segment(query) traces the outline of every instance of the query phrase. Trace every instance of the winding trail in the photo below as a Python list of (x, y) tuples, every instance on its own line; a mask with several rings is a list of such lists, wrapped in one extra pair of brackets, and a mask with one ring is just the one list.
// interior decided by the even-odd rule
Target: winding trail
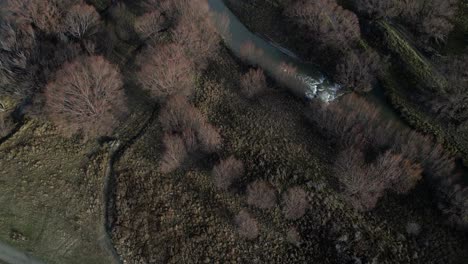
[(100, 219), (100, 232), (99, 243), (108, 253), (113, 258), (113, 262), (118, 264), (123, 263), (122, 257), (118, 254), (113, 242), (111, 234), (113, 226), (115, 210), (115, 190), (116, 176), (114, 172), (114, 163), (122, 156), (126, 149), (130, 146), (145, 133), (147, 129), (156, 117), (157, 107), (154, 106), (148, 118), (138, 130), (135, 135), (134, 135), (125, 141), (121, 140), (115, 140), (111, 142), (111, 147), (109, 151), (109, 156), (105, 172), (103, 192), (103, 207)]

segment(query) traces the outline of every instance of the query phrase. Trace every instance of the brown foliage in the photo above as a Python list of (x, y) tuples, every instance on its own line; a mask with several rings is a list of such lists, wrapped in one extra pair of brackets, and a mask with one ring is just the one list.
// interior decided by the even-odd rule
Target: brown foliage
[(263, 72), (263, 70), (259, 69), (253, 70), (255, 69), (250, 69), (249, 72), (241, 76), (241, 82), (240, 80), (241, 90), (242, 94), (248, 98), (253, 98), (257, 96), (263, 92), (267, 89), (267, 85), (265, 76)]
[(118, 123), (118, 118), (119, 114), (126, 111), (125, 98), (122, 88), (123, 83), (118, 68), (108, 62), (102, 56), (92, 56), (90, 57), (80, 58), (71, 63), (65, 64), (62, 69), (56, 73), (56, 79), (48, 84), (45, 91), (46, 103), (46, 110), (51, 120), (65, 132), (72, 133), (82, 131), (86, 137), (91, 137), (110, 134), (114, 128)]
[(254, 239), (258, 236), (259, 232), (258, 224), (256, 220), (245, 210), (241, 210), (236, 216), (234, 220), (237, 227), (238, 232), (240, 236), (244, 237), (251, 240)]
[(276, 199), (275, 190), (265, 181), (258, 180), (248, 185), (247, 190), (247, 203), (254, 206), (262, 209), (266, 209), (274, 207), (276, 203)]
[(308, 206), (307, 198), (307, 194), (302, 188), (298, 187), (290, 187), (287, 191), (283, 196), (283, 212), (286, 219), (293, 219), (293, 220), (301, 218), (305, 213)]
[(187, 58), (182, 48), (176, 44), (169, 44), (162, 46), (148, 48), (139, 58), (141, 69), (137, 74), (139, 80), (143, 87), (151, 92), (151, 93), (156, 99), (164, 101), (168, 97), (174, 95), (191, 96), (193, 89), (193, 83), (195, 76), (192, 62)]
[(238, 160), (235, 157), (231, 156), (226, 159), (220, 161), (220, 163), (214, 166), (212, 173), (214, 181), (216, 187), (222, 190), (227, 190), (231, 185), (234, 181), (241, 177), (244, 172), (244, 167), (242, 161)]
[(82, 39), (96, 34), (100, 21), (99, 15), (93, 6), (88, 5), (84, 3), (79, 3), (81, 4), (74, 5), (68, 12), (65, 18), (64, 31), (73, 37), (78, 39)]
[(349, 46), (350, 43), (357, 42), (360, 37), (359, 21), (355, 14), (343, 8), (337, 4), (335, 0), (327, 0), (307, 1), (301, 0), (289, 6), (286, 10), (286, 15), (299, 25), (304, 27), (309, 35), (314, 39), (323, 45), (328, 46), (332, 46), (339, 49), (344, 49)]
[(187, 156), (187, 150), (185, 146), (184, 141), (179, 136), (175, 136), (167, 134), (163, 137), (163, 142), (165, 149), (165, 151), (162, 158), (160, 162), (160, 171), (164, 173), (168, 173), (173, 171), (179, 167), (183, 162)]

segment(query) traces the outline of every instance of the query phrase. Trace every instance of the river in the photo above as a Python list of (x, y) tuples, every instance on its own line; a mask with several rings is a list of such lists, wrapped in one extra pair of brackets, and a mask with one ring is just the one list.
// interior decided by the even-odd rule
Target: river
[(333, 82), (313, 64), (302, 61), (289, 50), (277, 44), (249, 31), (227, 7), (222, 0), (208, 0), (209, 8), (213, 11), (214, 17), (218, 31), (227, 46), (238, 56), (253, 65), (257, 65), (265, 71), (270, 76), (287, 87), (296, 95), (310, 99), (317, 98), (325, 102), (331, 102), (342, 94), (344, 90), (341, 86)]

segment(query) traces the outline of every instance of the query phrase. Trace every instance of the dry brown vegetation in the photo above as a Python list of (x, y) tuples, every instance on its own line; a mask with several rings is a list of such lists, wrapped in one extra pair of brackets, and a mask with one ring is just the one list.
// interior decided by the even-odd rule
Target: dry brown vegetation
[(251, 99), (259, 95), (267, 89), (267, 85), (265, 76), (262, 69), (250, 69), (247, 73), (241, 76), (240, 84), (241, 86), (241, 91), (244, 96)]
[(45, 90), (46, 104), (46, 111), (55, 124), (68, 134), (80, 131), (87, 137), (92, 137), (110, 134), (118, 123), (119, 114), (126, 111), (125, 97), (122, 88), (123, 83), (118, 68), (108, 62), (102, 56), (93, 56), (89, 57), (79, 58), (73, 62), (65, 64), (62, 69), (55, 74), (55, 80), (48, 83)]
[(308, 206), (307, 195), (306, 191), (300, 187), (290, 187), (283, 195), (283, 213), (286, 219), (291, 219), (293, 220), (301, 218), (306, 212)]
[(276, 205), (276, 196), (275, 191), (270, 185), (270, 184), (262, 180), (258, 180), (249, 184), (247, 188), (247, 204), (263, 209), (270, 209)]
[(243, 175), (244, 171), (244, 167), (243, 162), (231, 156), (226, 159), (220, 161), (220, 163), (214, 166), (212, 173), (214, 181), (215, 186), (219, 189), (223, 190), (227, 190), (233, 183)]
[(245, 210), (241, 210), (235, 218), (235, 224), (236, 224), (239, 235), (246, 238), (251, 240), (256, 238), (258, 236), (259, 232), (258, 222)]

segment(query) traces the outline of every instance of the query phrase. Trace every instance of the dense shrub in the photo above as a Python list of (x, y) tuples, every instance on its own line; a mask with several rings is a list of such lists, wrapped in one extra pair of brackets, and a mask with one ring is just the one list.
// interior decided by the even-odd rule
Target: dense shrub
[(256, 220), (245, 210), (241, 210), (235, 218), (235, 224), (236, 224), (239, 235), (246, 238), (251, 240), (256, 238), (258, 236), (259, 232), (258, 224)]
[(258, 180), (248, 185), (247, 190), (247, 203), (254, 206), (262, 209), (266, 209), (274, 207), (276, 203), (276, 196), (275, 191), (266, 181)]
[(298, 219), (302, 217), (305, 213), (308, 206), (307, 198), (307, 194), (302, 188), (298, 187), (290, 187), (283, 196), (283, 213), (286, 219)]
[(97, 56), (78, 58), (74, 62), (65, 64), (62, 69), (55, 74), (55, 80), (48, 83), (45, 90), (46, 104), (46, 110), (51, 120), (67, 134), (81, 131), (86, 137), (92, 137), (110, 134), (118, 123), (118, 118), (120, 114), (126, 111), (125, 98), (122, 88), (123, 84), (120, 73), (117, 67), (106, 61), (103, 57)]
[(227, 190), (231, 185), (234, 181), (241, 177), (244, 172), (244, 166), (241, 160), (237, 160), (235, 157), (231, 156), (226, 159), (221, 160), (219, 164), (215, 165), (212, 172), (214, 183), (216, 187), (222, 190)]
[(267, 89), (267, 85), (265, 76), (263, 72), (263, 70), (259, 69), (253, 70), (255, 69), (250, 69), (247, 73), (242, 76), (241, 77), (240, 86), (241, 84), (241, 90), (242, 94), (248, 98), (253, 98), (257, 96), (263, 92)]

